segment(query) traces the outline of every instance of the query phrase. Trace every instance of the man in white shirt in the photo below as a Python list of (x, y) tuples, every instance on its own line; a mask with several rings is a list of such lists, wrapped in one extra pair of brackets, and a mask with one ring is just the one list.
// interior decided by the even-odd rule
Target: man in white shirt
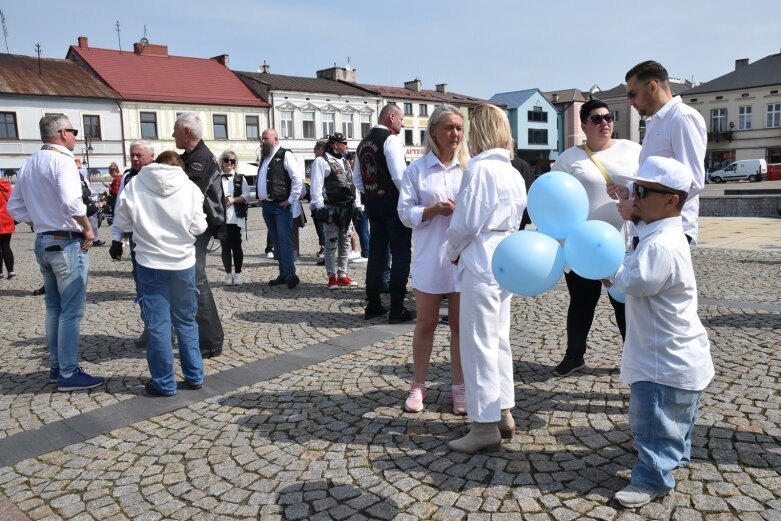
[(93, 242), (94, 237), (83, 200), (81, 181), (73, 153), (78, 132), (64, 114), (49, 114), (40, 119), (39, 125), (43, 148), (29, 157), (20, 170), (16, 185), (6, 208), (15, 220), (31, 224), (36, 232), (35, 252), (44, 280), (46, 311), (45, 328), (50, 354), (50, 366), (49, 381), (56, 384), (59, 391), (89, 389), (103, 385), (105, 379), (87, 374), (79, 365), (79, 336), (81, 320), (84, 312), (89, 259), (88, 251)]
[(645, 61), (635, 66), (625, 74), (627, 95), (631, 105), (646, 119), (645, 134), (640, 155), (641, 165), (648, 157), (655, 156), (675, 158), (689, 168), (693, 176), (692, 184), (688, 191), (688, 196), (682, 212), (683, 230), (689, 242), (696, 244), (698, 232), (699, 195), (704, 186), (705, 180), (704, 160), (707, 143), (707, 133), (704, 119), (699, 112), (683, 103), (680, 96), (673, 96), (670, 90), (667, 70), (656, 61)]
[(271, 237), (278, 261), (279, 271), (278, 277), (269, 281), (270, 287), (285, 284), (291, 289), (296, 287), (300, 281), (296, 273), (295, 256), (292, 239), (293, 208), (297, 203), (300, 196), (304, 178), (303, 168), (291, 151), (280, 147), (278, 133), (273, 129), (265, 129), (262, 134), (262, 158), (258, 176), (258, 197), (261, 202), (263, 217)]
[(400, 108), (393, 103), (382, 108), (378, 118), (378, 123), (361, 142), (357, 148), (355, 166), (353, 173), (354, 184), (360, 196), (369, 219), (370, 229), (369, 256), (366, 275), (366, 290), (368, 301), (364, 316), (368, 319), (381, 316), (389, 312), (382, 306), (380, 295), (385, 268), (388, 263), (388, 249), (390, 248), (392, 260), (389, 286), (391, 296), (390, 323), (406, 322), (415, 319), (415, 312), (406, 309), (403, 305), (411, 261), (411, 229), (402, 224), (397, 211), (400, 184), (406, 165), (403, 148), (397, 135), (403, 127), (403, 114)]
[[(629, 420), (639, 461), (633, 468), (629, 485), (615, 494), (613, 499), (625, 507), (636, 508), (672, 491), (676, 484), (671, 470), (689, 464), (691, 457), (691, 438), (701, 394), (714, 375), (707, 333), (697, 314), (697, 290), (689, 246), (682, 230), (681, 211), (692, 183), (690, 168), (674, 159), (652, 156), (642, 164), (636, 178), (614, 175), (617, 184), (632, 184), (632, 221), (645, 224), (638, 228), (640, 241), (632, 255), (626, 258), (613, 278), (602, 282), (626, 294), (626, 318), (627, 328), (621, 364), (621, 379), (630, 386)], [(621, 198), (629, 197), (628, 190), (622, 189)]]

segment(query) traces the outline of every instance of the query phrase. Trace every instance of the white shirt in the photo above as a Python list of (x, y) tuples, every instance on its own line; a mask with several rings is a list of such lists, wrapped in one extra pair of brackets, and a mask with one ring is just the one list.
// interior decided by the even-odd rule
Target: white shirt
[[(324, 182), (326, 177), (331, 174), (331, 168), (328, 162), (323, 155), (315, 159), (311, 166), (310, 175), (310, 191), (311, 197), (310, 208), (322, 208), (325, 206), (324, 199)], [(330, 152), (326, 152), (327, 155), (341, 165), (346, 172), (348, 167), (347, 162), (343, 158), (334, 156)], [(354, 206), (360, 205), (360, 201), (356, 193), (356, 199)]]
[(433, 152), (429, 151), (426, 155), (415, 161), (404, 171), (397, 208), (400, 219), (404, 225), (412, 229), (414, 244), (414, 256), (411, 268), (413, 288), (430, 294), (443, 294), (459, 291), (456, 266), (452, 264), (446, 255), (446, 232), (450, 224), (452, 216), (435, 215), (430, 220), (424, 221), (423, 216), (424, 209), (438, 202), (445, 202), (455, 200), (459, 191), (463, 175), (463, 171), (455, 156), (447, 166), (443, 165)]
[[(407, 166), (403, 147), (398, 136), (392, 132), (385, 141), (383, 145), (383, 149), (387, 165), (393, 182), (398, 190), (400, 188), (404, 172)], [(355, 166), (353, 172), (353, 181), (357, 192), (364, 193), (364, 188), (363, 181), (360, 170), (360, 162), (356, 156)], [(386, 126), (379, 124), (372, 128), (381, 128), (389, 130)]]
[[(284, 167), (288, 174), (291, 180), (291, 187), (288, 201), (293, 207), (297, 201), (302, 191), (302, 187), (304, 180), (304, 171), (302, 166), (301, 166), (292, 152), (287, 151), (284, 156)], [(258, 181), (258, 198), (262, 201), (268, 201), (267, 182), (267, 176), (268, 166), (271, 160), (280, 148), (278, 144), (268, 156), (264, 158), (259, 168)]]
[(707, 142), (707, 132), (704, 119), (699, 112), (683, 103), (680, 96), (675, 96), (656, 113), (646, 120), (646, 130), (640, 157), (641, 165), (648, 157), (657, 156), (673, 158), (686, 165), (692, 170), (693, 182), (682, 211), (683, 231), (692, 238), (692, 244), (696, 243), (698, 234), (699, 194), (703, 189), (705, 181), (704, 161)]
[(496, 283), (491, 267), (491, 262), (494, 251), (503, 238), (518, 230), (527, 201), (524, 179), (511, 164), (508, 150), (492, 149), (483, 152), (472, 158), (464, 175), (449, 228), (446, 233), (447, 241), (446, 253), (449, 260), (459, 259), (458, 268), (459, 274), (466, 268), (479, 281), (492, 284)]
[[(588, 220), (601, 220), (614, 226), (617, 230), (621, 231), (625, 222), (618, 212), (616, 201), (607, 195), (605, 178), (582, 146), (575, 146), (563, 152), (550, 168), (555, 171), (562, 171), (568, 173), (577, 179), (583, 186), (586, 191), (589, 202)], [(609, 173), (617, 173), (629, 176), (634, 176), (638, 170), (639, 162), (640, 145), (628, 140), (618, 139), (609, 148), (594, 153), (596, 157)]]
[(60, 231), (83, 232), (82, 228), (72, 217), (86, 216), (86, 207), (82, 200), (82, 190), (81, 179), (72, 152), (63, 146), (52, 144), (44, 145), (56, 150), (38, 150), (29, 157), (20, 169), (15, 187), (7, 204), (7, 211), (18, 221), (33, 224), (36, 233), (51, 231)]
[(626, 258), (612, 280), (616, 289), (626, 294), (626, 316), (627, 328), (621, 364), (621, 379), (629, 384), (641, 381), (649, 381), (681, 389), (698, 391), (705, 388), (715, 374), (710, 354), (710, 345), (706, 331), (697, 314), (698, 301), (696, 284), (688, 242), (681, 231), (682, 218), (672, 217), (648, 224), (639, 229), (640, 242), (634, 253)]
[[(245, 226), (245, 218), (240, 218), (236, 216), (235, 203), (231, 205), (226, 205), (226, 224), (234, 224), (243, 229)], [(233, 197), (234, 189), (234, 173), (230, 173), (226, 178), (224, 171), (221, 174), (223, 193), (227, 196)], [(242, 177), (241, 192), (241, 196), (244, 197), (245, 201), (249, 202), (251, 195), (249, 187), (245, 177)]]

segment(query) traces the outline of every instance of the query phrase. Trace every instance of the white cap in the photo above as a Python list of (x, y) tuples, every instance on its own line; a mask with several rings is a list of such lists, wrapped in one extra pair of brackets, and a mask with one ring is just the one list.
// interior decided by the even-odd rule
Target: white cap
[(630, 176), (619, 174), (611, 174), (612, 179), (616, 184), (628, 185), (637, 180), (640, 180), (657, 183), (671, 189), (685, 192), (689, 191), (693, 182), (693, 175), (690, 169), (685, 165), (673, 158), (669, 158), (658, 156), (651, 156), (644, 161), (637, 172), (636, 176)]

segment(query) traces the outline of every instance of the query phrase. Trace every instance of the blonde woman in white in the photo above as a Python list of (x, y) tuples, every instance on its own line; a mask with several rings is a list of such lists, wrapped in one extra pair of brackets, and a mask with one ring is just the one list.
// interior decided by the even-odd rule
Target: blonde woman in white
[(397, 209), (402, 223), (413, 230), (414, 256), (411, 267), (412, 285), (415, 292), (417, 319), (413, 339), (414, 378), (404, 408), (409, 412), (421, 412), (426, 393), (425, 383), (433, 346), (434, 335), (439, 319), (439, 309), (444, 295), (448, 297), (448, 312), (450, 331), (450, 352), (452, 376), (451, 395), (454, 414), (466, 414), (466, 401), (459, 345), (459, 287), (456, 268), (446, 257), (446, 233), (455, 205), (455, 201), (468, 160), (468, 154), (464, 137), (464, 120), (459, 110), (451, 105), (437, 107), (429, 118), (426, 136), (426, 154), (411, 164), (404, 172)]

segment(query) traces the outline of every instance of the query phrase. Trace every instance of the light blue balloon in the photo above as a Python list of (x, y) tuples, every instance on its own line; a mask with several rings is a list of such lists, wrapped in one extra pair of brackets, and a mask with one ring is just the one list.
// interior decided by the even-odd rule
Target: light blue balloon
[(566, 261), (575, 273), (584, 278), (594, 280), (598, 280), (610, 277), (618, 270), (624, 258), (625, 252), (625, 243), (620, 233), (611, 225), (603, 221), (591, 220), (582, 223), (575, 227), (565, 240), (564, 249)]
[(615, 300), (620, 303), (625, 304), (626, 299), (626, 295), (618, 290), (613, 286), (612, 286), (608, 288), (608, 294)]
[(517, 295), (532, 297), (543, 293), (553, 287), (561, 277), (563, 273), (565, 261), (563, 250), (559, 242), (548, 236), (539, 232), (528, 230), (516, 232), (502, 240), (494, 252), (492, 259), (492, 272), (499, 285), (506, 290)]
[(528, 195), (528, 210), (530, 218), (539, 231), (556, 239), (565, 239), (576, 226), (586, 220), (588, 216), (589, 204), (587, 193), (579, 181), (571, 175), (564, 172), (552, 171), (539, 177), (530, 187)]

